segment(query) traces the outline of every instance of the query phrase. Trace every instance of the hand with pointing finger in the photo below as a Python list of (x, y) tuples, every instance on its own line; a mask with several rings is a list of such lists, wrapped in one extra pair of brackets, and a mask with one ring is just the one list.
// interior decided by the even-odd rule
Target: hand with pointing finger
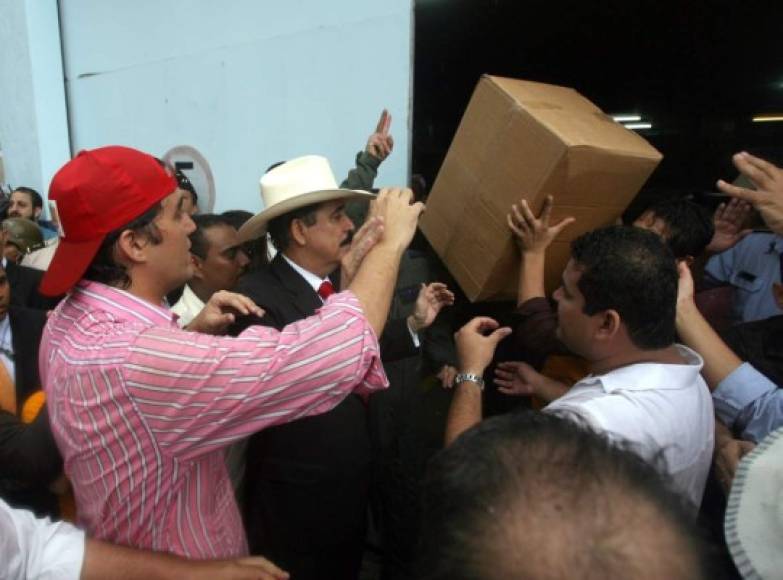
[(394, 143), (393, 139), (389, 132), (391, 123), (391, 116), (385, 108), (382, 112), (374, 133), (369, 136), (365, 150), (370, 155), (381, 161), (385, 160), (392, 152)]

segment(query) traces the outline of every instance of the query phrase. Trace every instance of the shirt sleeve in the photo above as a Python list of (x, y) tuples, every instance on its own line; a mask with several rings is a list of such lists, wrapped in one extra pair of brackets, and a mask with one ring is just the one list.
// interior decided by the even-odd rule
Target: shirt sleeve
[(758, 442), (771, 432), (783, 425), (783, 392), (765, 376), (748, 363), (743, 363), (719, 383), (712, 396), (717, 417), (743, 439)]
[(38, 519), (29, 511), (10, 508), (6, 503), (0, 500), (0, 577), (11, 580), (23, 580), (28, 578), (76, 580), (80, 577), (85, 551), (85, 533), (65, 522), (52, 523), (48, 518)]
[(557, 338), (556, 331), (558, 324), (558, 317), (550, 302), (544, 297), (536, 297), (525, 301), (516, 311), (519, 321), (514, 330), (514, 341), (517, 348), (539, 364), (550, 354), (560, 354), (568, 352)]
[[(735, 246), (719, 254), (712, 256), (707, 262), (704, 269), (707, 278), (713, 283), (727, 283), (730, 281), (735, 269), (735, 263), (737, 256), (737, 246)], [(741, 240), (738, 245), (742, 244)]]
[(217, 337), (181, 331), (174, 328), (151, 328), (141, 333), (135, 342), (124, 370), (126, 387), (161, 448), (182, 458), (189, 458), (213, 451), (264, 428), (329, 411), (351, 393), (366, 394), (388, 387), (388, 382), (381, 364), (377, 337), (364, 316), (358, 301), (351, 292), (332, 295), (315, 315), (287, 326), (281, 331), (261, 326), (250, 327), (237, 337)]

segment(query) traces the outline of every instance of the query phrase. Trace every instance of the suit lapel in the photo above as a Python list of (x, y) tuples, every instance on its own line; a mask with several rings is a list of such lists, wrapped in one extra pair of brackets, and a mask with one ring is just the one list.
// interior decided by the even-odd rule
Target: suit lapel
[(292, 306), (304, 317), (311, 316), (316, 310), (322, 306), (322, 302), (319, 296), (300, 274), (295, 271), (279, 253), (273, 260), (270, 267), (273, 273), (278, 279), (283, 287), (292, 295)]

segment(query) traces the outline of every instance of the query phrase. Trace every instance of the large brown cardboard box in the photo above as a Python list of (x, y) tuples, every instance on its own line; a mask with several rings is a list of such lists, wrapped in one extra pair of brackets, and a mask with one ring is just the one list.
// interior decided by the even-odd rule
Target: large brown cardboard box
[(555, 197), (553, 222), (570, 215), (577, 220), (554, 241), (547, 254), (546, 284), (549, 293), (556, 288), (569, 257), (569, 242), (585, 232), (612, 223), (620, 216), (660, 161), (663, 156), (641, 137), (604, 114), (599, 108), (571, 88), (484, 75), (478, 83), (429, 196), (426, 210), (420, 225), (426, 236), (471, 301), (516, 299), (520, 257), (505, 219), (511, 205), (524, 197), (537, 215), (547, 194)]

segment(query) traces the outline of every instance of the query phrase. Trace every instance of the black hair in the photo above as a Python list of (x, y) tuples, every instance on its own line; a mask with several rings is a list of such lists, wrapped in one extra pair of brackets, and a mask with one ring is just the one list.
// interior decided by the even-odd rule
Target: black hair
[(270, 220), (268, 227), (268, 232), (272, 242), (277, 250), (281, 252), (285, 251), (291, 245), (290, 225), (295, 220), (301, 220), (306, 226), (313, 226), (316, 222), (316, 212), (322, 206), (321, 202), (298, 208)]
[(223, 216), (235, 229), (239, 230), (244, 223), (254, 216), (251, 212), (244, 210), (228, 210), (219, 215)]
[(13, 192), (21, 192), (26, 194), (30, 196), (31, 202), (33, 208), (43, 208), (43, 199), (39, 192), (32, 188), (24, 186), (14, 188)]
[(489, 418), (461, 435), (451, 446), (437, 453), (429, 463), (423, 489), (423, 515), (417, 566), (420, 580), (474, 580), (554, 578), (654, 578), (656, 572), (667, 578), (713, 578), (711, 550), (695, 523), (693, 507), (670, 487), (670, 483), (657, 467), (641, 458), (628, 447), (613, 441), (571, 418), (530, 411)]
[[(266, 236), (262, 236), (256, 239), (247, 241), (242, 244), (242, 249), (250, 261), (246, 271), (254, 270), (265, 267), (268, 263), (267, 250), (267, 241)], [(221, 215), (229, 220), (238, 231), (246, 221), (253, 217), (253, 213), (243, 210), (228, 210)]]
[(677, 259), (682, 259), (690, 256), (695, 258), (701, 255), (714, 236), (714, 225), (712, 216), (706, 208), (688, 199), (679, 198), (665, 200), (657, 202), (645, 209), (643, 213), (649, 212), (666, 223), (666, 230), (664, 234), (665, 241)]
[(632, 341), (639, 348), (647, 350), (665, 348), (675, 341), (675, 314), (678, 280), (676, 263), (672, 253), (659, 236), (650, 231), (628, 226), (611, 226), (586, 233), (572, 242), (571, 256), (581, 269), (578, 287), (585, 300), (583, 312), (588, 315), (611, 309), (616, 311), (625, 325)]
[(114, 256), (116, 244), (121, 234), (126, 230), (130, 230), (139, 235), (145, 236), (151, 244), (156, 245), (162, 242), (162, 237), (154, 221), (163, 210), (162, 204), (158, 202), (140, 216), (136, 218), (127, 224), (116, 229), (107, 234), (92, 261), (84, 274), (83, 278), (127, 290), (131, 282), (126, 269), (123, 265), (116, 262)]
[(178, 188), (190, 193), (192, 200), (194, 206), (198, 205), (198, 195), (192, 183), (189, 179), (180, 169), (174, 168), (174, 176), (178, 184)]
[(221, 215), (215, 214), (198, 214), (191, 217), (197, 227), (189, 236), (191, 243), (190, 253), (204, 260), (209, 250), (209, 246), (204, 232), (208, 229), (217, 226), (221, 226), (234, 227), (230, 220)]

